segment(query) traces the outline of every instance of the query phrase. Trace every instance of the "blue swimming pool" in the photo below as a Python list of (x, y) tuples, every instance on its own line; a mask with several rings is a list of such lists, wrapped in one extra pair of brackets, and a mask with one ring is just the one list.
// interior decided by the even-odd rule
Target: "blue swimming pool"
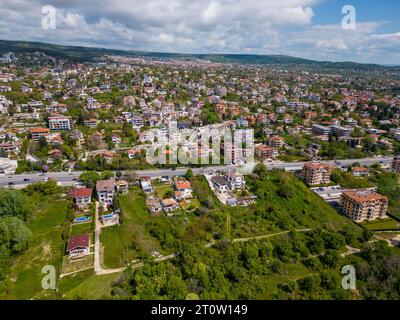
[(74, 222), (77, 223), (81, 223), (90, 221), (90, 217), (84, 216), (85, 217), (80, 217), (75, 219)]

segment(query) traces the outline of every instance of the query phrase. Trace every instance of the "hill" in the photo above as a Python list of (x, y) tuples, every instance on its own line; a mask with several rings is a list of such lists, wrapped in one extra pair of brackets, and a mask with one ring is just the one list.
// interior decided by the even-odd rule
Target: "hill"
[(260, 55), (238, 54), (184, 54), (172, 53), (150, 52), (117, 50), (101, 48), (95, 48), (76, 46), (66, 46), (36, 42), (18, 41), (0, 40), (0, 53), (4, 53), (10, 51), (17, 53), (26, 52), (34, 52), (39, 51), (58, 58), (68, 59), (78, 62), (91, 61), (96, 58), (99, 58), (105, 55), (123, 55), (135, 57), (144, 57), (162, 59), (177, 59), (188, 60), (199, 59), (213, 62), (241, 64), (262, 65), (305, 66), (311, 68), (315, 68), (345, 70), (356, 70), (363, 71), (370, 70), (377, 71), (381, 70), (396, 71), (400, 71), (400, 67), (384, 66), (373, 64), (363, 64), (352, 62), (340, 62), (318, 61), (282, 55)]

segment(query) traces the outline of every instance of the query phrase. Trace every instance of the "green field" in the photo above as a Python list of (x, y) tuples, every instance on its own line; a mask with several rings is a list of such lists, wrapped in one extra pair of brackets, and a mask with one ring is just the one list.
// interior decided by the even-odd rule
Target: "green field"
[(62, 299), (83, 299), (87, 300), (110, 299), (111, 297), (111, 287), (113, 282), (117, 280), (121, 275), (121, 273), (113, 274), (109, 275), (99, 276), (94, 275), (93, 271), (88, 271), (82, 272), (62, 279), (59, 284), (59, 291), (62, 295)]
[(400, 230), (400, 223), (397, 221), (391, 218), (387, 218), (387, 219), (363, 223), (361, 225), (368, 229), (372, 231), (376, 231), (393, 230)]
[(106, 268), (117, 268), (125, 266), (137, 258), (139, 254), (145, 252), (149, 254), (153, 251), (161, 251), (160, 243), (145, 229), (145, 224), (157, 218), (151, 216), (145, 205), (144, 196), (140, 194), (139, 190), (136, 189), (126, 195), (120, 195), (120, 204), (123, 214), (121, 221), (121, 225), (103, 229), (101, 233), (101, 242), (104, 248), (104, 263)]
[(63, 231), (66, 221), (66, 215), (69, 202), (60, 199), (59, 195), (49, 196), (44, 196), (39, 194), (35, 194), (29, 198), (32, 209), (32, 214), (27, 224), (33, 234), (33, 238), (27, 251), (21, 256), (15, 259), (13, 263), (11, 277), (14, 281), (10, 282), (9, 287), (4, 296), (1, 292), (0, 297), (10, 299), (28, 299), (35, 298), (39, 299), (48, 297), (50, 293), (43, 290), (41, 286), (41, 281), (44, 276), (41, 272), (42, 268), (47, 265), (51, 265), (55, 267), (58, 273), (60, 271), (64, 250), (64, 241), (62, 238)]

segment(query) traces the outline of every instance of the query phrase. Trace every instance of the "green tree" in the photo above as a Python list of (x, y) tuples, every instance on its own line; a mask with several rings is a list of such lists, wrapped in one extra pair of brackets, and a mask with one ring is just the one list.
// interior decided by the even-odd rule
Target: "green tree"
[(5, 216), (14, 216), (19, 218), (23, 220), (26, 220), (28, 212), (28, 205), (26, 196), (22, 192), (12, 189), (0, 189), (0, 217)]
[(98, 173), (96, 172), (89, 171), (84, 173), (79, 177), (79, 180), (89, 188), (94, 188), (98, 180), (99, 182), (100, 178), (100, 177)]

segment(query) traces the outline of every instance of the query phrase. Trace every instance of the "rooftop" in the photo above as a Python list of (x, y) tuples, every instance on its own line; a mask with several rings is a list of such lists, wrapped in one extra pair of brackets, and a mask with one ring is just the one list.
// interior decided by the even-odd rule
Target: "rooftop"
[(388, 201), (388, 198), (373, 191), (367, 190), (354, 190), (352, 191), (347, 191), (343, 192), (343, 194), (358, 203), (363, 203), (373, 201)]

